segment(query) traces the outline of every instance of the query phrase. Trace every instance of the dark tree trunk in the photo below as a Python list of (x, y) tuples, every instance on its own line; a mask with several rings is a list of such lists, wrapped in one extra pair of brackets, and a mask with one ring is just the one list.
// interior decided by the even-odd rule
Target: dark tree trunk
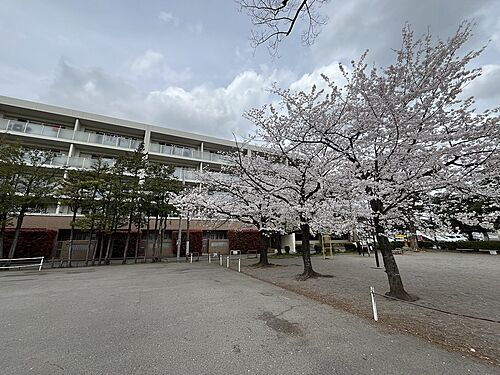
[(4, 255), (3, 256), (4, 246), (4, 240), (6, 227), (7, 221), (6, 215), (2, 215), (1, 221), (2, 219), (2, 224), (0, 230), (0, 259), (3, 259)]
[(157, 250), (158, 232), (158, 220), (159, 216), (157, 213), (155, 217), (154, 233), (153, 252), (153, 262), (156, 262), (157, 260)]
[(161, 219), (160, 220), (160, 239), (159, 250), (158, 259), (161, 263), (162, 259), (163, 246), (164, 236), (164, 226), (166, 221), (162, 215)]
[(259, 262), (256, 264), (262, 266), (266, 266), (270, 265), (267, 254), (268, 250), (268, 243), (267, 236), (265, 236), (262, 232), (260, 233), (261, 245), (260, 253)]
[(137, 263), (139, 247), (140, 247), (141, 239), (141, 228), (138, 228), (136, 239), (135, 247), (134, 262), (135, 263)]
[(145, 249), (144, 252), (144, 261), (146, 264), (147, 260), (147, 254), (149, 245), (150, 229), (150, 215), (148, 212), (146, 231)]
[(106, 265), (110, 264), (110, 258), (113, 246), (114, 234), (114, 232), (110, 232), (110, 234), (108, 240), (106, 252), (104, 260), (104, 262)]
[[(88, 266), (89, 258), (90, 251), (92, 247), (92, 239), (94, 232), (94, 230), (93, 223), (90, 228), (89, 235), (89, 244), (87, 248), (85, 260), (85, 264), (86, 268)], [(95, 259), (95, 246), (97, 246), (97, 244), (95, 244), (94, 249), (94, 254), (93, 259)]]
[(281, 251), (282, 243), (282, 237), (280, 233), (279, 233), (275, 236), (277, 236), (277, 254), (280, 255), (282, 254), (282, 249)]
[(16, 250), (19, 237), (20, 233), (25, 214), (25, 210), (23, 209), (22, 208), (17, 219), (15, 231), (14, 238), (9, 251), (8, 258), (11, 259), (14, 257), (15, 251)]
[(417, 234), (416, 232), (417, 230), (414, 224), (411, 224), (410, 227), (410, 248), (414, 251), (418, 252), (419, 251)]
[(105, 234), (104, 231), (100, 231), (100, 237), (99, 254), (98, 265), (101, 265), (103, 253), (104, 247)]
[(312, 265), (310, 250), (310, 228), (308, 223), (302, 223), (301, 226), (302, 243), (301, 248), (304, 267), (304, 271), (299, 277), (300, 280), (305, 280), (312, 277), (317, 277), (320, 275), (314, 271)]
[(186, 224), (186, 257), (188, 257), (190, 252), (190, 221), (189, 212), (187, 217)]
[[(376, 215), (373, 220), (379, 247), (381, 251), (386, 274), (389, 282), (390, 290), (386, 295), (396, 298), (408, 301), (416, 301), (418, 297), (411, 295), (405, 291), (397, 264), (393, 255), (392, 250), (384, 229), (380, 222), (379, 218)], [(370, 201), (372, 210), (377, 213), (382, 211), (382, 203), (377, 200)]]
[(67, 263), (68, 267), (72, 267), (72, 253), (73, 247), (74, 231), (74, 227), (76, 219), (76, 209), (73, 213), (72, 222), (71, 221), (70, 237), (68, 249), (68, 258)]
[(127, 255), (129, 247), (131, 233), (133, 217), (133, 213), (131, 212), (129, 216), (128, 226), (127, 231), (127, 235), (124, 249), (123, 256), (122, 264), (126, 264)]

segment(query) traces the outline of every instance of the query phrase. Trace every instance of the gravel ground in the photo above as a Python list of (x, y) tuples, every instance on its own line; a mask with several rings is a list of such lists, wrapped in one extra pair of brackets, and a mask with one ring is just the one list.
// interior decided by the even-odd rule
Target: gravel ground
[(496, 374), (497, 367), (440, 348), (419, 338), (399, 334), (346, 312), (247, 276), (201, 261), (195, 264), (150, 264), (50, 270), (40, 272), (18, 271), (0, 272), (0, 374), (265, 374), (406, 374)]
[[(417, 303), (461, 314), (500, 320), (500, 257), (487, 254), (472, 254), (429, 252), (419, 252), (396, 256), (406, 291), (421, 297)], [(333, 278), (321, 278), (304, 281), (296, 281), (294, 276), (302, 272), (302, 258), (271, 259), (273, 263), (281, 266), (269, 268), (246, 267), (255, 261), (245, 258), (243, 272), (258, 278), (311, 297), (323, 302), (343, 309), (368, 319), (372, 318), (371, 302), (369, 296), (369, 287), (374, 286), (377, 293), (384, 294), (388, 289), (387, 278), (383, 269), (377, 269), (373, 255), (363, 257), (356, 254), (340, 254), (331, 259), (313, 256), (313, 268), (323, 274), (333, 275)], [(500, 366), (500, 324), (440, 313), (381, 297), (376, 297), (381, 325), (394, 328), (396, 331), (414, 334), (453, 350), (477, 357)]]

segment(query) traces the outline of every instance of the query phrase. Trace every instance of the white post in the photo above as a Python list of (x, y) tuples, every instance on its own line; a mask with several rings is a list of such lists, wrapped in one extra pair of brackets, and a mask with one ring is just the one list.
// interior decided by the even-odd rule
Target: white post
[(230, 258), (231, 257), (227, 256), (227, 268), (229, 268), (230, 264)]
[(42, 270), (44, 257), (42, 257), (41, 260), (39, 267), (39, 272)]
[(190, 263), (192, 263), (193, 259), (193, 254), (190, 254)]
[(221, 253), (219, 256), (220, 264), (221, 267), (223, 264), (223, 258)]
[(378, 321), (378, 314), (375, 300), (374, 295), (374, 287), (370, 287), (370, 292), (372, 305), (373, 313), (373, 317), (375, 321)]
[(208, 257), (208, 263), (211, 263), (211, 256), (209, 252)]
[(241, 272), (241, 258), (239, 258), (238, 261), (238, 272)]

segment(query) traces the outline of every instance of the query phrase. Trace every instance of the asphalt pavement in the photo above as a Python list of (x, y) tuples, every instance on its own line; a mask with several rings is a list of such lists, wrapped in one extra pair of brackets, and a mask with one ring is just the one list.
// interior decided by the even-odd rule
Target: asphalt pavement
[(396, 334), (356, 316), (216, 265), (201, 263), (169, 263), (35, 271), (12, 271), (0, 273), (0, 374), (409, 374), (499, 374), (499, 368), (443, 349), (416, 337)]

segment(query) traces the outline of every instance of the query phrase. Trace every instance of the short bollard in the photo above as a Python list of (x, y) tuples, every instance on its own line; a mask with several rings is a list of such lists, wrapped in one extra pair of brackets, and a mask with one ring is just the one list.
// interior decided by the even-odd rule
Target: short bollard
[(209, 253), (208, 256), (208, 263), (211, 263), (211, 257)]
[(238, 259), (238, 272), (241, 272), (241, 259)]
[(194, 255), (190, 254), (190, 263), (194, 262), (193, 261), (193, 256)]
[(219, 255), (220, 266), (224, 265), (223, 264), (223, 259), (222, 255)]
[(227, 268), (229, 268), (230, 264), (230, 258), (228, 255), (227, 260)]
[(378, 314), (375, 300), (374, 295), (374, 287), (370, 287), (370, 292), (372, 305), (373, 313), (373, 317), (375, 321), (378, 321)]

